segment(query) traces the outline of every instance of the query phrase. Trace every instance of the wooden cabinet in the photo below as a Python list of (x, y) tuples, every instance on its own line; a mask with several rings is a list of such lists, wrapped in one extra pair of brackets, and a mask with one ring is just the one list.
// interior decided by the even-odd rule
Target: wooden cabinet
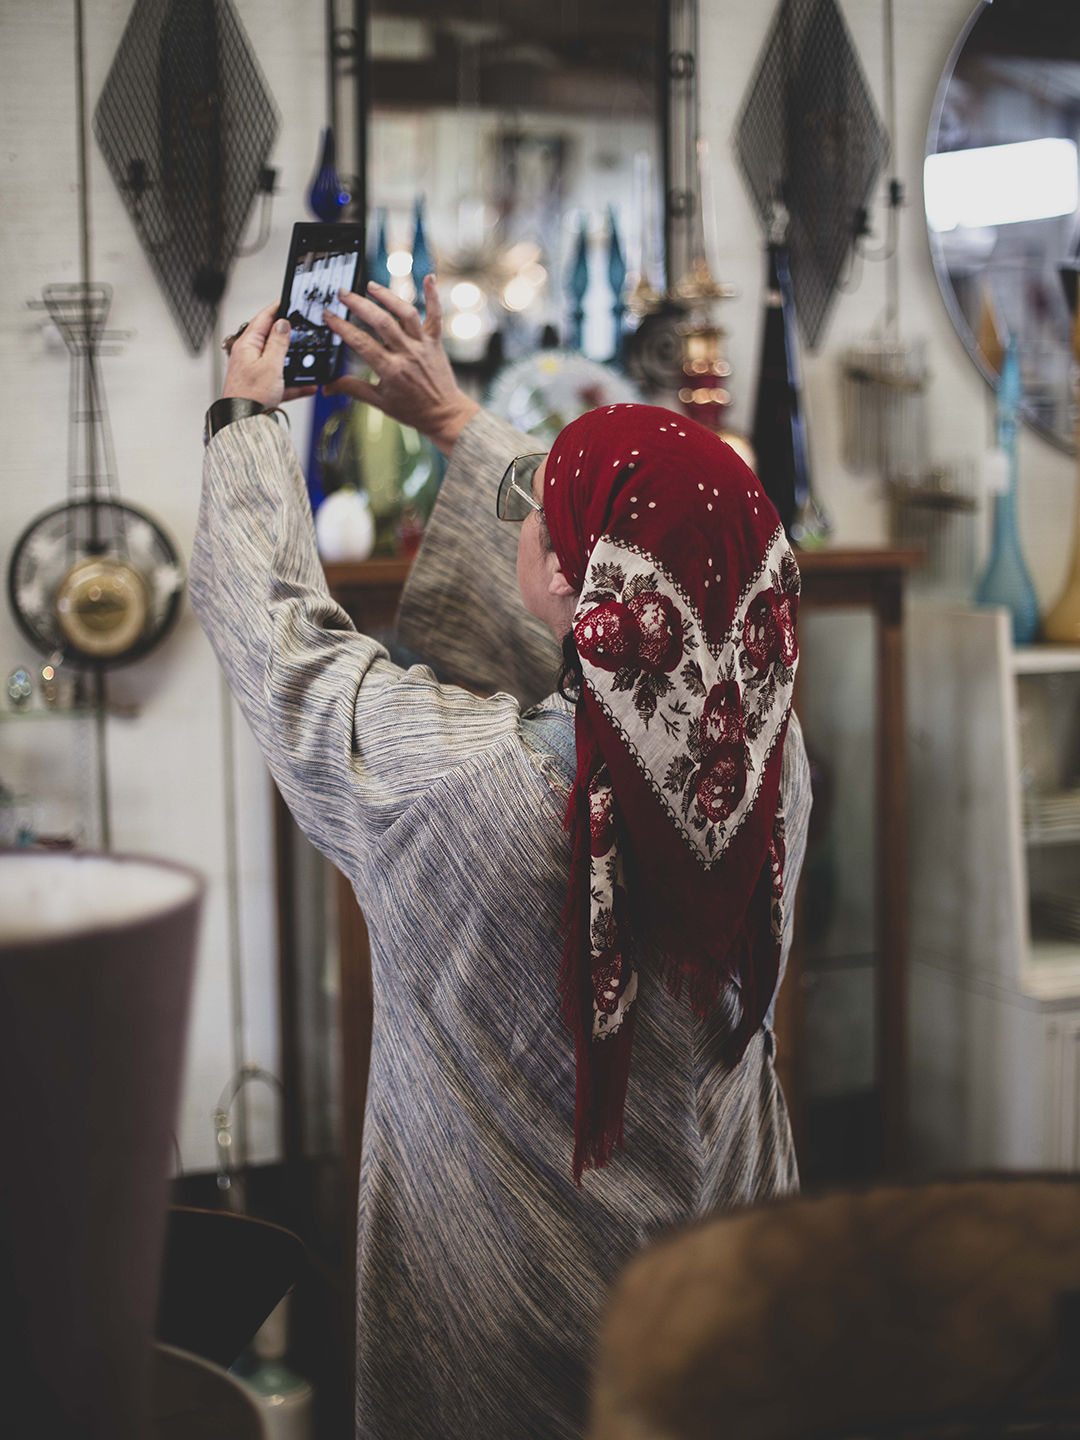
[[(904, 589), (906, 573), (922, 559), (918, 550), (883, 547), (800, 552), (798, 559), (802, 576), (801, 617), (811, 611), (869, 609), (874, 621), (875, 661), (874, 669), (876, 730), (873, 787), (875, 792), (874, 875), (874, 1039), (875, 1077), (881, 1168), (888, 1174), (904, 1167), (906, 1146), (905, 1100), (907, 1085), (907, 960), (909, 915), (904, 650)], [(799, 1152), (805, 1148), (805, 1099), (802, 1082), (804, 1066), (802, 1009), (803, 945), (797, 910), (796, 936), (776, 1007), (777, 1071), (787, 1099)], [(796, 675), (795, 710), (800, 711), (800, 694), (812, 679), (803, 663)]]

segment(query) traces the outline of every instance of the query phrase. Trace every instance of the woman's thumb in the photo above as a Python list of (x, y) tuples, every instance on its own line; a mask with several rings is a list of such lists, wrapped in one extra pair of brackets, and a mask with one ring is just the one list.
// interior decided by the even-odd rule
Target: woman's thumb
[(291, 327), (287, 319), (281, 318), (274, 323), (268, 342), (267, 348), (272, 350), (274, 354), (283, 358), (288, 349), (291, 333)]

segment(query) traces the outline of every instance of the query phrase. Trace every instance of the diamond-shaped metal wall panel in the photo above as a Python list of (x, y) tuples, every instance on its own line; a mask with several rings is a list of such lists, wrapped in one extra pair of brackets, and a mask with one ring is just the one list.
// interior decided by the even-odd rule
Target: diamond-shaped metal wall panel
[(277, 111), (230, 0), (137, 0), (94, 113), (95, 135), (145, 251), (192, 353), (198, 353), (207, 337), (280, 124)]
[(842, 271), (855, 238), (858, 213), (866, 206), (888, 154), (888, 138), (873, 101), (859, 59), (835, 0), (783, 0), (764, 46), (757, 72), (751, 83), (735, 131), (736, 152), (766, 235), (771, 233), (777, 201), (789, 214), (787, 241), (796, 311), (804, 338), (811, 350), (818, 344)]

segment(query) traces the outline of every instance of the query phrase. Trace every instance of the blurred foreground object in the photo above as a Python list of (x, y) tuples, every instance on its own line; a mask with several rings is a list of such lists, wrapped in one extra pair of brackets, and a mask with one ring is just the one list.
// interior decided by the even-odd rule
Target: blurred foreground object
[(157, 860), (25, 851), (0, 855), (0, 1089), (9, 1099), (0, 1112), (0, 1153), (4, 1158), (4, 1182), (0, 1189), (0, 1310), (9, 1320), (0, 1369), (10, 1434), (69, 1435), (94, 1440), (143, 1440), (150, 1401), (154, 1321), (198, 922), (204, 886), (195, 872)]
[(713, 1220), (654, 1247), (632, 1263), (616, 1288), (600, 1343), (590, 1440), (706, 1440), (780, 1440), (814, 1434), (953, 1436), (1076, 1434), (1080, 1426), (1080, 1352), (1076, 1324), (1080, 1283), (1080, 1182), (1064, 1178), (938, 1183), (794, 1200)]
[[(1080, 644), (1080, 486), (1078, 486), (1074, 525), (1073, 551), (1069, 574), (1062, 595), (1045, 617), (1043, 629), (1045, 639), (1052, 643)], [(1074, 357), (1080, 366), (1080, 308), (1077, 304), (1077, 287), (1074, 283), (1069, 289), (1073, 314), (1072, 345)], [(1078, 413), (1078, 441), (1080, 441), (1080, 413)], [(1076, 451), (1080, 455), (1080, 442)]]

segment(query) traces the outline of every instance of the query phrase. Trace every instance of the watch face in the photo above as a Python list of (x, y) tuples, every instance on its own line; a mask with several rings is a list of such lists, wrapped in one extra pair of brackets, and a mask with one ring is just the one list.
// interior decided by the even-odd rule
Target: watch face
[(115, 657), (130, 649), (140, 638), (146, 626), (149, 606), (146, 586), (139, 572), (124, 562), (112, 559), (88, 558), (78, 563), (63, 577), (56, 592), (55, 607), (58, 624), (71, 644), (84, 654), (102, 659)]

